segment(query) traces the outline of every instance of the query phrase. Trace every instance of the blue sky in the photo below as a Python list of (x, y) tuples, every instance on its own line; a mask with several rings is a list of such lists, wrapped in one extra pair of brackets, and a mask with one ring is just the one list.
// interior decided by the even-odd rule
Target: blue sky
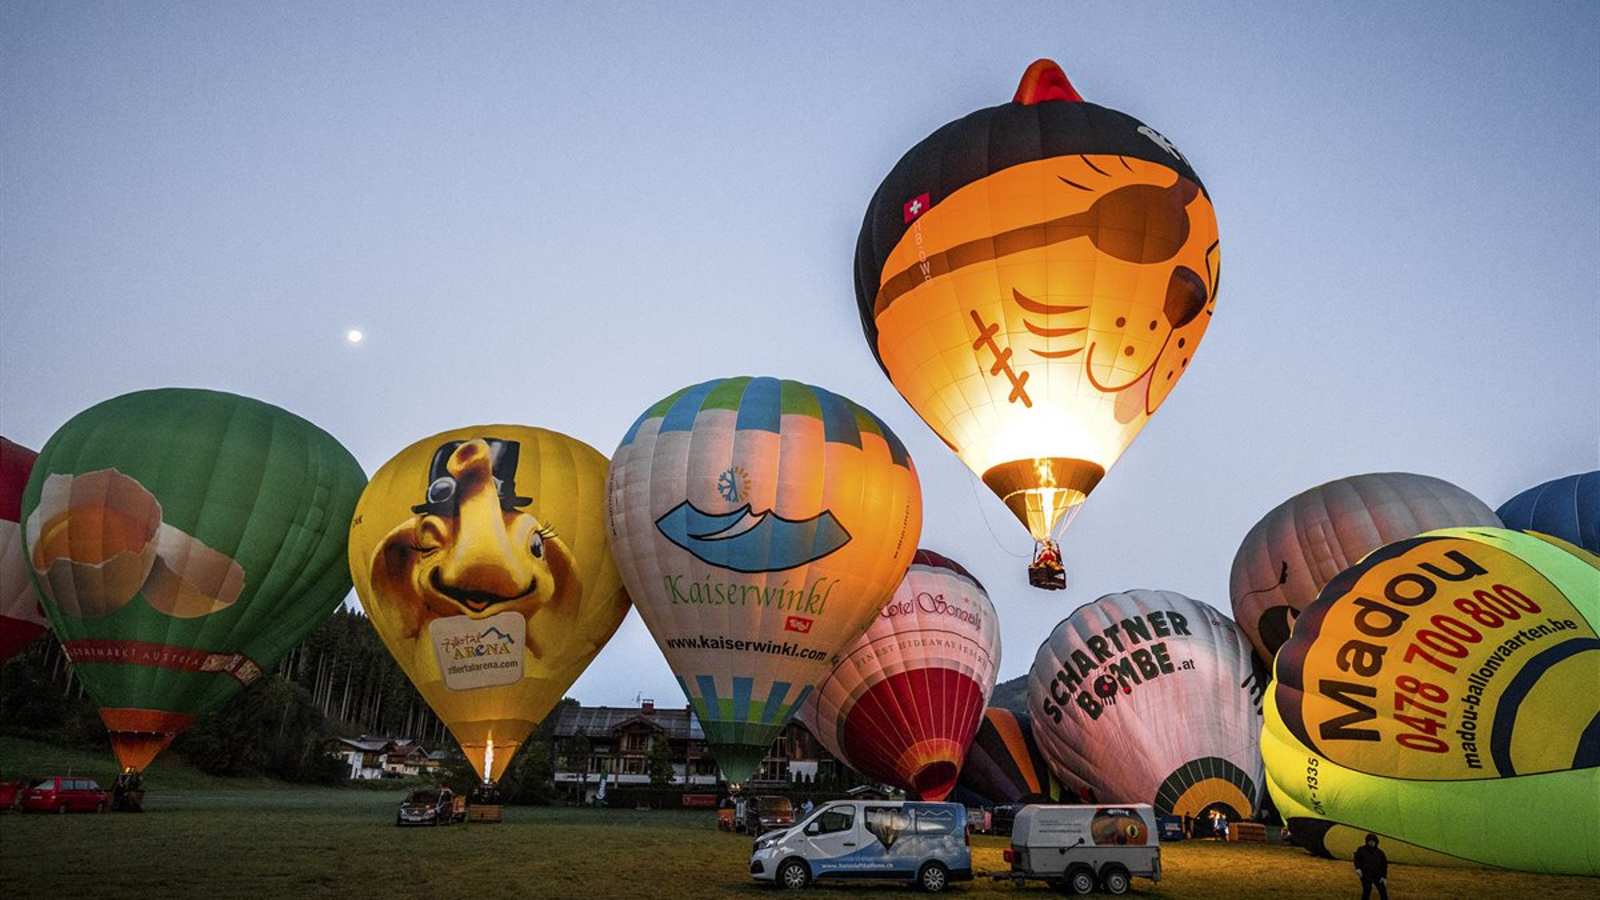
[[(310, 418), (344, 441), (370, 471), (415, 438), (475, 421), (520, 421), (566, 431), (608, 453), (644, 406), (682, 385), (729, 374), (773, 374), (817, 383), (871, 406), (905, 439), (923, 475), (925, 545), (962, 561), (987, 584), (1003, 618), (1003, 678), (1021, 674), (1056, 621), (1099, 594), (1134, 587), (1174, 589), (1227, 609), (1227, 571), (1240, 538), (1265, 511), (1294, 492), (1341, 475), (1398, 468), (1446, 477), (1496, 505), (1524, 486), (1600, 463), (1600, 8), (1591, 4), (1399, 5), (955, 4), (152, 4), (7, 3), (0, 19), (0, 433), (36, 448), (76, 410), (134, 388), (196, 385), (256, 395)], [(871, 360), (858, 326), (851, 277), (853, 246), (868, 197), (902, 152), (946, 120), (1008, 100), (1024, 67), (1039, 55), (1057, 58), (1086, 98), (1134, 114), (1177, 141), (1205, 181), (1218, 210), (1225, 273), (1214, 322), (1183, 383), (1094, 495), (1063, 543), (1074, 587), (1051, 595), (1025, 587), (1026, 535), (897, 396)], [(636, 614), (573, 689), (588, 704), (681, 696)]]

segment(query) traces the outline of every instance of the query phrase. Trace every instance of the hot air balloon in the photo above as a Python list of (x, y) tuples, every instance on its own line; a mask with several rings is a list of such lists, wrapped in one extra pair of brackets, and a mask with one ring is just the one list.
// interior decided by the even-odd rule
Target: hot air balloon
[(1439, 478), (1407, 473), (1372, 473), (1338, 479), (1297, 494), (1268, 512), (1246, 535), (1233, 560), (1230, 581), (1233, 614), (1266, 665), (1288, 637), (1295, 618), (1336, 575), (1379, 546), (1440, 527), (1501, 524), (1494, 512), (1474, 495)]
[(916, 793), (922, 800), (941, 801), (951, 792), (994, 686), (1001, 653), (997, 614), (981, 584), (958, 563), (932, 551), (919, 548), (897, 589), (865, 632), (845, 653), (799, 714), (805, 725), (829, 751), (858, 771), (884, 783)]
[(988, 707), (968, 751), (959, 778), (959, 786), (990, 805), (1030, 802), (1063, 802), (1064, 793), (1034, 739), (1032, 721), (1028, 715), (997, 707)]
[(1346, 855), (1366, 831), (1392, 839), (1395, 860), (1482, 865), (1556, 873), (1600, 875), (1600, 558), (1557, 538), (1492, 528), (1451, 528), (1387, 544), (1335, 578), (1301, 615), (1289, 640), (1277, 655), (1261, 741), (1272, 798), (1294, 832), (1308, 836), (1318, 851)]
[(86, 690), (98, 704), (122, 769), (139, 772), (196, 717), (221, 705), (268, 669), (336, 608), (351, 587), (344, 561), (346, 524), (366, 479), (358, 463), (337, 440), (305, 420), (261, 401), (219, 392), (184, 388), (135, 392), (101, 403), (73, 417), (50, 438), (35, 463), (23, 500), (25, 554), (51, 623)]
[(1543, 483), (1520, 493), (1501, 506), (1497, 514), (1507, 528), (1534, 531), (1553, 535), (1594, 553), (1600, 553), (1600, 469), (1568, 476)]
[(614, 634), (630, 606), (608, 548), (603, 511), (607, 458), (587, 444), (557, 432), (520, 425), (497, 424), (458, 428), (413, 443), (379, 468), (361, 497), (350, 529), (349, 566), (362, 604), (389, 651), (453, 735), (484, 782), (498, 781), (517, 749)]
[(1054, 537), (1058, 535), (1185, 373), (1212, 317), (1219, 277), (1218, 231), (1211, 201), (1189, 162), (1168, 138), (1129, 115), (1082, 100), (1055, 62), (1039, 59), (1028, 68), (1012, 102), (978, 111), (944, 126), (910, 150), (883, 180), (867, 210), (856, 249), (855, 280), (859, 312), (869, 346), (883, 370), (916, 412), (1027, 528), (1040, 547), (1030, 577), (1037, 587), (1065, 586)]
[(1103, 803), (1152, 803), (1160, 815), (1200, 815), (1216, 809), (1235, 819), (1252, 816), (1261, 801), (1263, 777), (1258, 741), (1261, 720), (1260, 696), (1266, 682), (1239, 627), (1215, 609), (1175, 592), (1136, 590), (1104, 596), (1082, 607), (1057, 626), (1038, 651), (1029, 676), (1027, 698), (1035, 736), (1056, 775), (1068, 786)]
[(48, 623), (31, 578), (23, 549), (20, 524), (23, 492), (36, 457), (32, 451), (0, 436), (0, 664), (10, 659), (46, 630)]
[(727, 779), (746, 782), (779, 732), (877, 615), (911, 563), (922, 521), (918, 477), (903, 444), (876, 415), (840, 395), (798, 382), (738, 376), (683, 388), (653, 405), (630, 427), (615, 453), (607, 487), (611, 543), (624, 583), (704, 728), (711, 750)]

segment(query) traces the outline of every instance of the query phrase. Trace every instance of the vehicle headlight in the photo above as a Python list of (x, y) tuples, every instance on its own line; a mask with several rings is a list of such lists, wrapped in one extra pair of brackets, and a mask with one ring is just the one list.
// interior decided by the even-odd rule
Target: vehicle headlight
[(755, 851), (759, 852), (771, 849), (777, 842), (776, 838), (770, 837), (764, 837), (757, 840), (755, 844)]

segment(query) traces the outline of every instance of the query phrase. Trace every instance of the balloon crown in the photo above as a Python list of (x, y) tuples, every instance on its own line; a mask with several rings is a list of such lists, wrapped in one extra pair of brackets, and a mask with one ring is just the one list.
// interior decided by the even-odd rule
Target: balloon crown
[(1023, 105), (1034, 105), (1041, 102), (1052, 101), (1083, 102), (1081, 97), (1058, 64), (1048, 58), (1042, 58), (1031, 63), (1023, 75), (1013, 101)]

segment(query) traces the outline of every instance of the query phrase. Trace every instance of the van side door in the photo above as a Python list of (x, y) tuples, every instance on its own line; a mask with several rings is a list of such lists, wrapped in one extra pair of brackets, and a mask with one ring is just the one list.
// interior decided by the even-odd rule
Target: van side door
[(851, 857), (860, 849), (861, 841), (859, 818), (853, 804), (843, 803), (826, 808), (806, 825), (807, 858), (815, 875), (836, 874), (852, 869)]

